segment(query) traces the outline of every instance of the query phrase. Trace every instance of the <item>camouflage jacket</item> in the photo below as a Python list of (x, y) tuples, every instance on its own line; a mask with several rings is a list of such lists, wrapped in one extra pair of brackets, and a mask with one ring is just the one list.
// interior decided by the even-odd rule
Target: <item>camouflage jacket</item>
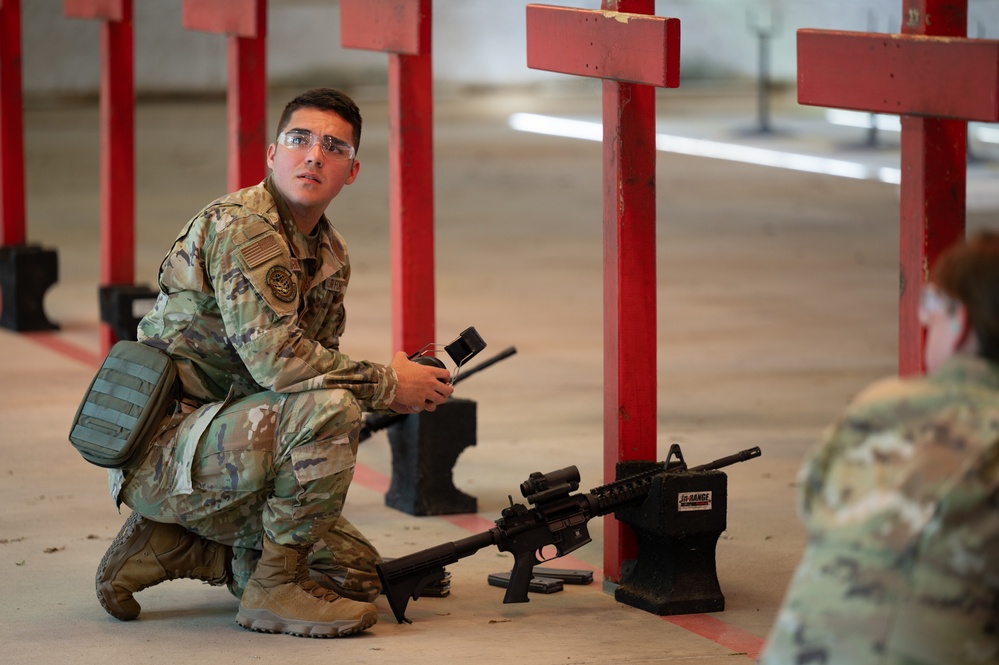
[(760, 662), (767, 664), (783, 663), (949, 665), (999, 662), (999, 367), (980, 358), (958, 355), (928, 377), (905, 380), (891, 379), (874, 384), (858, 397), (803, 466), (799, 479), (800, 510), (808, 531), (808, 544)]
[(386, 410), (393, 400), (398, 382), (393, 368), (350, 358), (339, 351), (339, 338), (345, 326), (344, 296), (351, 272), (345, 242), (324, 215), (317, 228), (318, 237), (310, 241), (299, 230), (268, 178), (258, 185), (232, 193), (211, 203), (186, 225), (160, 266), (159, 293), (154, 309), (140, 322), (138, 339), (167, 351), (175, 361), (186, 397), (202, 403), (224, 400), (231, 390), (236, 398), (266, 390), (285, 392), (338, 388), (350, 390), (365, 410)]

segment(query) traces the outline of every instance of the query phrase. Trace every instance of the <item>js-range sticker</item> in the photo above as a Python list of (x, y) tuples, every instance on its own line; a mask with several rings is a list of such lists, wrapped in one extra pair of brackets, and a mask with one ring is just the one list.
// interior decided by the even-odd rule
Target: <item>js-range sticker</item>
[(681, 492), (678, 496), (678, 511), (687, 511), (712, 510), (712, 491), (701, 491), (699, 492)]

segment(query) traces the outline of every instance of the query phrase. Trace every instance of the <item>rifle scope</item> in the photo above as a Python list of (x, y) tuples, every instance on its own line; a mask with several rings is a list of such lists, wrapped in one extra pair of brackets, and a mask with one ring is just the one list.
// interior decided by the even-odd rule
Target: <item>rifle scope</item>
[(580, 475), (576, 466), (571, 466), (545, 474), (534, 472), (520, 487), (522, 495), (527, 498), (529, 503), (535, 504), (550, 497), (574, 491), (579, 488)]

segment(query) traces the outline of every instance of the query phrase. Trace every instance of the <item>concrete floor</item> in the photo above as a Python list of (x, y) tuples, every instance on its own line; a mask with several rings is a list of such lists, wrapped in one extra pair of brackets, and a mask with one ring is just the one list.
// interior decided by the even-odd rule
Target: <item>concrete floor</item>
[[(678, 441), (692, 465), (759, 444), (763, 458), (729, 469), (728, 527), (717, 547), (718, 576), (727, 601), (724, 613), (662, 618), (618, 603), (596, 583), (506, 606), (500, 590), (486, 585), (486, 574), (509, 568), (510, 557), (487, 549), (450, 567), (453, 594), (447, 599), (422, 598), (408, 605), (412, 625), (397, 625), (382, 597), (380, 623), (360, 636), (329, 642), (247, 632), (234, 623), (237, 602), (224, 590), (189, 581), (172, 582), (141, 592), (142, 616), (124, 624), (105, 615), (92, 591), (95, 567), (123, 521), (108, 498), (104, 472), (85, 463), (67, 444), (69, 422), (100, 357), (96, 297), (99, 243), (98, 116), (96, 105), (30, 105), (26, 117), (29, 241), (59, 250), (61, 282), (47, 295), (46, 312), (61, 327), (57, 333), (0, 333), (0, 661), (11, 663), (197, 662), (238, 663), (293, 658), (298, 662), (408, 663), (691, 663), (713, 665), (752, 661), (762, 646), (804, 541), (794, 508), (794, 478), (802, 456), (857, 389), (895, 370), (898, 219), (897, 186), (662, 153), (658, 161), (658, 357), (659, 452)], [(478, 403), (478, 444), (463, 453), (454, 470), (455, 485), (478, 499), (479, 515), (417, 518), (384, 506), (391, 461), (384, 432), (363, 444), (346, 512), (388, 557), (405, 554), (487, 529), (529, 473), (578, 465), (584, 490), (602, 484), (601, 152), (599, 144), (511, 131), (505, 121), (512, 111), (600, 116), (598, 87), (564, 91), (442, 93), (436, 107), (437, 331), (443, 343), (473, 324), (489, 344), (483, 358), (513, 344), (519, 353), (461, 386), (458, 393)], [(153, 285), (159, 260), (181, 225), (205, 203), (225, 192), (225, 108), (221, 100), (142, 102), (137, 114), (137, 281)], [(381, 90), (356, 90), (366, 121), (360, 178), (332, 204), (330, 215), (350, 246), (355, 275), (348, 296), (349, 325), (342, 349), (353, 356), (385, 361), (391, 358), (387, 220), (387, 114)], [(778, 99), (774, 119), (795, 129), (782, 136), (752, 137), (738, 131), (752, 125), (756, 104), (750, 90), (693, 89), (661, 93), (658, 112), (674, 131), (712, 132), (716, 138), (838, 155), (864, 139), (859, 129), (824, 135), (818, 112)], [(575, 553), (572, 565), (602, 569), (602, 528), (591, 521), (594, 542)], [(996, 212), (988, 209), (969, 213), (968, 229), (997, 224)], [(863, 160), (898, 160), (890, 145), (864, 153)], [(290, 92), (273, 91), (272, 124)], [(987, 179), (995, 174), (994, 162), (975, 166)]]

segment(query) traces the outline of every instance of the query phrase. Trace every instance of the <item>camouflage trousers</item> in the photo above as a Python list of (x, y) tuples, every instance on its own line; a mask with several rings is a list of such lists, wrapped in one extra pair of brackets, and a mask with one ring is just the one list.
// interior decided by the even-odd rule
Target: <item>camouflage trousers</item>
[(234, 582), (241, 588), (257, 563), (264, 535), (277, 544), (314, 547), (313, 559), (320, 568), (350, 577), (352, 570), (360, 585), (377, 583), (374, 566), (380, 559), (376, 550), (341, 514), (354, 469), (361, 410), (351, 393), (341, 390), (316, 390), (290, 394), (263, 392), (243, 398), (195, 407), (182, 403), (180, 412), (168, 417), (139, 467), (126, 472), (119, 498), (133, 510), (154, 521), (176, 523), (208, 539), (232, 546)]

